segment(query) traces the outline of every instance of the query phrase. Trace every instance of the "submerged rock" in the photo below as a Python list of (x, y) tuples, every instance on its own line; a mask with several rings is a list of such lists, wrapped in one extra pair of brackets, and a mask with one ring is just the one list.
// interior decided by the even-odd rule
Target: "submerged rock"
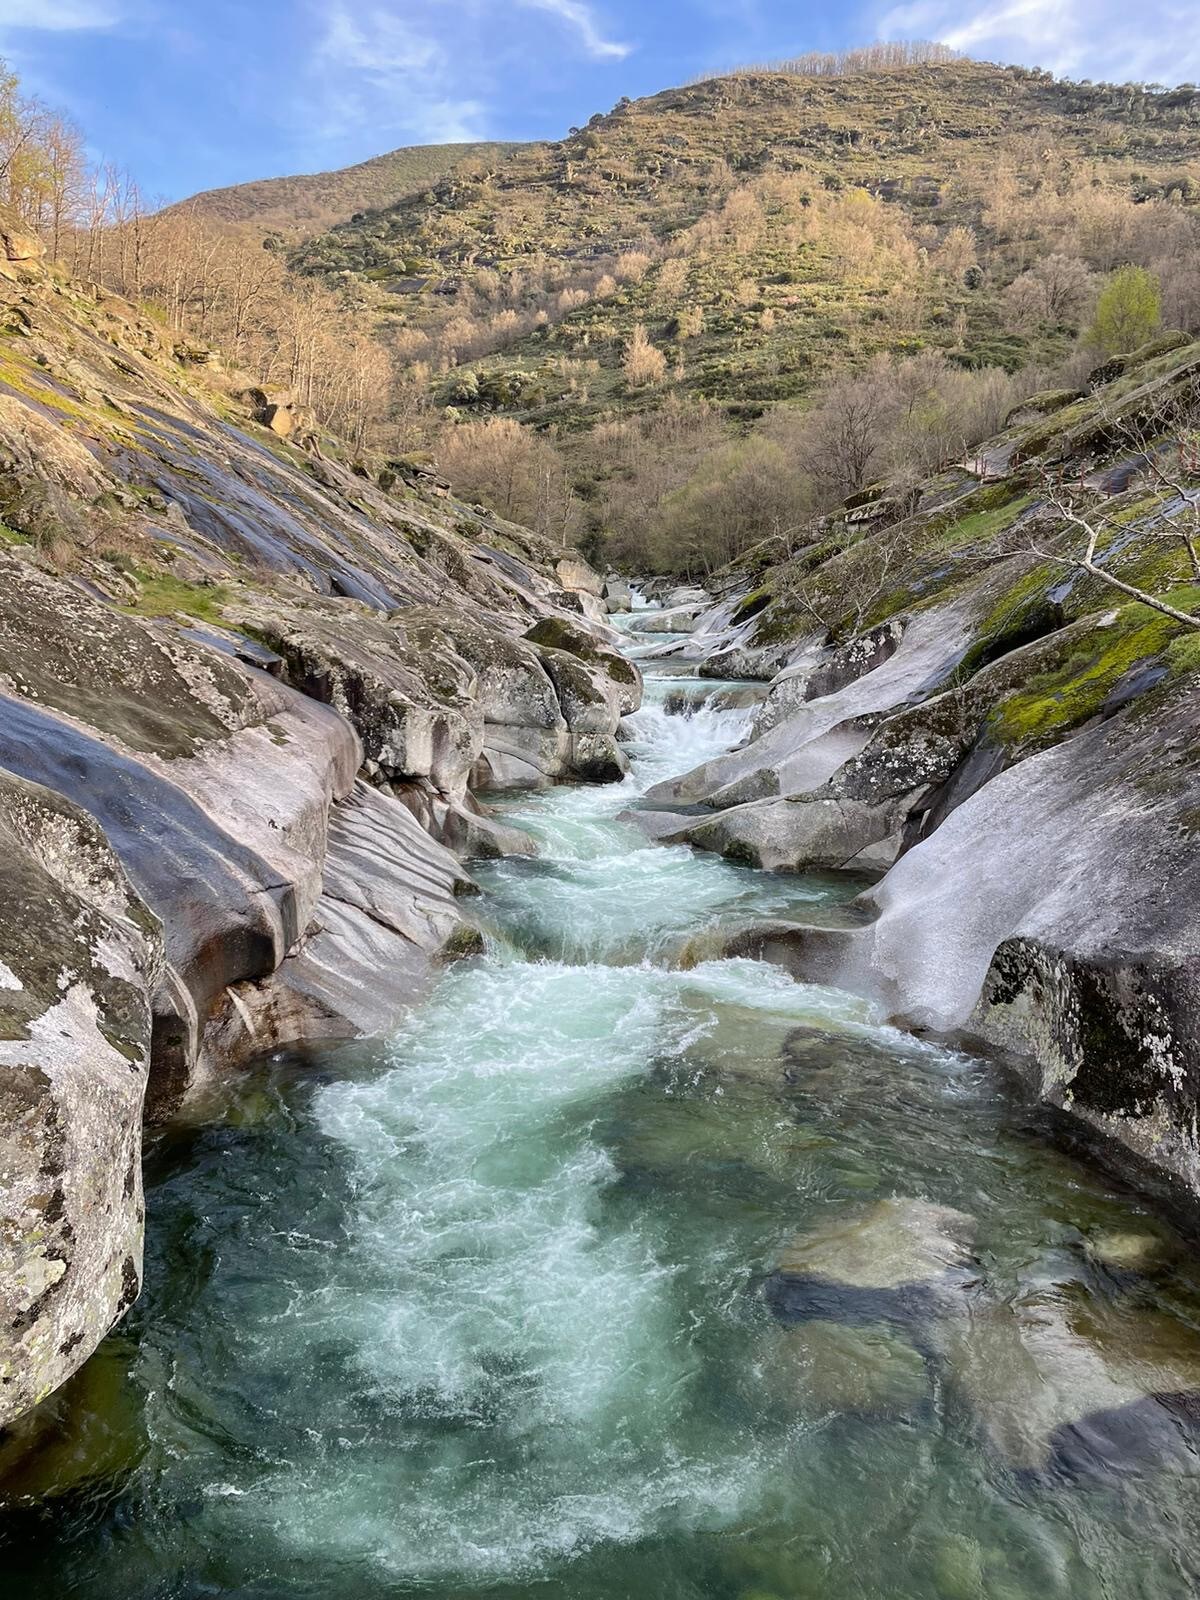
[(146, 1452), (148, 1442), (141, 1395), (129, 1378), (129, 1342), (114, 1336), (101, 1345), (60, 1390), (0, 1432), (0, 1506), (14, 1506), (65, 1495), (76, 1495), (116, 1481), (136, 1468)]
[(781, 1255), (777, 1269), (767, 1284), (767, 1298), (776, 1314), (785, 1321), (829, 1319), (837, 1321), (912, 1321), (961, 1304), (963, 1293), (978, 1281), (979, 1274), (972, 1251), (975, 1222), (962, 1212), (921, 1199), (898, 1197), (878, 1202), (865, 1211), (832, 1221), (794, 1240)]
[(1164, 1228), (1140, 1230), (1103, 1230), (1090, 1234), (1083, 1243), (1087, 1256), (1110, 1273), (1152, 1276), (1171, 1269), (1183, 1256), (1185, 1248), (1182, 1241), (1169, 1235)]
[(1177, 1392), (1160, 1392), (1086, 1417), (1056, 1429), (1049, 1439), (1049, 1471), (1074, 1478), (1104, 1477), (1118, 1481), (1134, 1472), (1168, 1469), (1177, 1474), (1200, 1475), (1200, 1388)]
[(1126, 1304), (1114, 1309), (1096, 1301), (1076, 1302), (1065, 1293), (983, 1308), (970, 1321), (947, 1324), (939, 1339), (946, 1380), (954, 1397), (968, 1408), (984, 1439), (1010, 1467), (1036, 1471), (1106, 1472), (1118, 1477), (1123, 1471), (1172, 1460), (1184, 1439), (1191, 1439), (1194, 1463), (1200, 1411), (1200, 1337), (1175, 1317)]
[(890, 1419), (908, 1417), (930, 1399), (930, 1383), (925, 1357), (900, 1329), (889, 1323), (847, 1325), (841, 1322), (813, 1319), (794, 1326), (773, 1329), (759, 1347), (758, 1360), (770, 1392), (789, 1403), (802, 1415), (820, 1419), (834, 1412)]

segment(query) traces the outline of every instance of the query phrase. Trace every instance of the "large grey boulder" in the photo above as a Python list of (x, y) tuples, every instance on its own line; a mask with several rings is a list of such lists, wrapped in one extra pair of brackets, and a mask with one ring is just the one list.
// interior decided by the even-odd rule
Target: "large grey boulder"
[(545, 652), (557, 656), (564, 653), (575, 658), (587, 668), (596, 694), (614, 707), (619, 717), (628, 715), (640, 708), (642, 697), (642, 681), (638, 669), (615, 646), (562, 618), (546, 618), (524, 633), (524, 638), (542, 652), (544, 661), (550, 659)]
[(597, 598), (602, 597), (605, 587), (605, 580), (579, 555), (560, 558), (556, 564), (556, 577), (564, 590), (586, 593)]
[[(903, 807), (870, 807), (830, 792), (832, 784), (810, 796), (762, 800), (723, 809), (708, 819), (691, 820), (657, 836), (666, 842), (689, 843), (743, 864), (769, 870), (840, 869), (884, 870), (895, 861), (901, 842), (898, 830), (903, 821)], [(663, 814), (651, 812), (647, 816), (656, 820)]]
[(0, 1426), (23, 1413), (69, 1377), (139, 1294), (142, 1259), (141, 1113), (151, 1053), (151, 997), (164, 959), (159, 930), (93, 818), (57, 793), (0, 771), (0, 1039)]
[(585, 627), (558, 614), (544, 617), (520, 636), (487, 618), (436, 607), (406, 606), (385, 614), (347, 600), (275, 593), (241, 596), (226, 607), (226, 617), (264, 642), (282, 659), (288, 684), (339, 711), (362, 739), (366, 773), (374, 783), (393, 788), (423, 782), (448, 803), (469, 832), (465, 803), (469, 785), (497, 788), (537, 785), (563, 778), (604, 778), (625, 769), (615, 741), (620, 718), (640, 704), (641, 680), (635, 668)]
[[(621, 687), (600, 660), (603, 651), (586, 660), (569, 649), (558, 649), (529, 638), (515, 637), (459, 615), (438, 614), (436, 625), (476, 674), (476, 696), (483, 715), (482, 746), (470, 780), (472, 789), (532, 788), (566, 778), (603, 782), (620, 776), (628, 766), (616, 740), (623, 701)], [(555, 638), (569, 639), (575, 632), (558, 620), (551, 632)], [(413, 630), (420, 625), (405, 621), (409, 637), (420, 637)]]
[(483, 713), (475, 670), (456, 652), (452, 639), (437, 626), (436, 613), (418, 607), (386, 615), (348, 601), (275, 593), (241, 597), (226, 608), (227, 619), (250, 629), (284, 660), (287, 682), (306, 695), (331, 706), (355, 728), (362, 742), (364, 760), (372, 776), (389, 783), (427, 779), (444, 794), (461, 796), (482, 744)]
[(617, 574), (609, 573), (604, 581), (603, 596), (606, 611), (610, 614), (627, 613), (632, 609), (633, 591), (629, 580)]

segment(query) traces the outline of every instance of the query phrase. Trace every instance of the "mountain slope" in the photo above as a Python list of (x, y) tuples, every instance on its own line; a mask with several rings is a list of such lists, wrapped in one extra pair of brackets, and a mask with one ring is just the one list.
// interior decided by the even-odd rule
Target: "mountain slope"
[(883, 192), (918, 210), (933, 210), (972, 162), (1018, 142), (1054, 163), (1113, 160), (1125, 171), (1192, 161), (1200, 154), (1200, 90), (1159, 91), (1064, 83), (1040, 72), (962, 61), (821, 79), (766, 72), (710, 80), (621, 105), (555, 144), (519, 146), (496, 164), (492, 176), (439, 185), (432, 203), (415, 195), (312, 244), (301, 257), (312, 269), (360, 271), (384, 265), (394, 243), (410, 254), (418, 243), (445, 267), (511, 266), (533, 253), (567, 261), (671, 235), (693, 222), (727, 192), (731, 173), (743, 178), (779, 167)]
[[(742, 415), (803, 396), (824, 377), (881, 353), (942, 349), (962, 365), (1015, 367), (1060, 359), (1078, 331), (1079, 306), (1015, 326), (1004, 296), (1026, 267), (1052, 250), (1065, 250), (1096, 274), (1157, 245), (1182, 264), (1196, 245), (1176, 233), (1200, 196), (1200, 92), (1059, 83), (1046, 73), (961, 61), (826, 78), (757, 72), (688, 86), (620, 106), (557, 143), (523, 146), (490, 165), (471, 163), (418, 195), (309, 240), (293, 256), (301, 272), (376, 285), (380, 321), (406, 359), (470, 371), (477, 382), (434, 384), (439, 401), (577, 432), (619, 411), (656, 408), (670, 392), (706, 397)], [(626, 358), (641, 325), (653, 350), (643, 376), (630, 376)]]
[(277, 234), (289, 239), (302, 238), (351, 219), (356, 213), (392, 205), (447, 176), (465, 162), (498, 160), (520, 147), (510, 143), (477, 142), (402, 147), (353, 166), (322, 173), (269, 178), (202, 192), (166, 209), (170, 212), (185, 210), (199, 219)]

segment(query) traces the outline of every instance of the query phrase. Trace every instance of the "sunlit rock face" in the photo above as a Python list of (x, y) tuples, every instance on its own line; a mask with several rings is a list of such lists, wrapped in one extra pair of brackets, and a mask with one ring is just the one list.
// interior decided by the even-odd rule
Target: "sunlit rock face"
[(0, 772), (0, 882), (5, 910), (0, 923), (0, 1116), (4, 1138), (2, 1249), (0, 1253), (0, 1427), (30, 1408), (69, 1376), (139, 1293), (142, 1265), (141, 1114), (151, 1050), (151, 996), (164, 963), (160, 931), (92, 817), (53, 791)]

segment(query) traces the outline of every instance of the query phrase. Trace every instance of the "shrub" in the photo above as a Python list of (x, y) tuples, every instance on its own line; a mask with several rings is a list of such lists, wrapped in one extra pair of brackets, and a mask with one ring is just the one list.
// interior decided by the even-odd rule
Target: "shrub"
[(651, 344), (644, 325), (636, 324), (624, 357), (623, 370), (626, 381), (632, 387), (656, 385), (662, 382), (666, 376), (667, 362), (665, 355)]
[(1159, 327), (1161, 319), (1161, 288), (1157, 276), (1145, 268), (1127, 265), (1112, 273), (1097, 302), (1095, 318), (1089, 333), (1089, 341), (1105, 356), (1132, 350), (1149, 340)]

